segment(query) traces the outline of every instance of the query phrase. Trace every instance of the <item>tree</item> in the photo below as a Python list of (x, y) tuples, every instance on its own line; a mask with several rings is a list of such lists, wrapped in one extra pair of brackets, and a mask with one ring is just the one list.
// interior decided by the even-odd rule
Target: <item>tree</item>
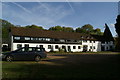
[(49, 30), (54, 31), (62, 31), (62, 27), (60, 26), (57, 26), (49, 28)]
[(73, 28), (69, 27), (66, 27), (57, 26), (49, 28), (49, 30), (54, 31), (59, 31), (70, 32), (74, 32)]
[(77, 27), (75, 31), (81, 33), (86, 33), (86, 30), (82, 29), (79, 27), (78, 28)]
[(118, 15), (116, 21), (115, 28), (119, 38), (120, 38), (120, 15)]
[(91, 33), (91, 34), (98, 35), (103, 35), (103, 32), (102, 34), (101, 29), (97, 28), (98, 29), (94, 29)]
[(16, 27), (14, 25), (9, 22), (5, 20), (2, 20), (2, 38), (8, 38), (9, 36), (9, 31), (11, 27)]
[(61, 31), (68, 32), (74, 32), (73, 28), (69, 27), (61, 27), (64, 29)]
[(115, 28), (118, 35), (118, 37), (116, 39), (116, 47), (115, 48), (117, 49), (115, 50), (120, 52), (120, 15), (118, 15), (116, 21)]
[(29, 28), (34, 28), (43, 29), (43, 27), (35, 25), (28, 25), (24, 27)]
[(87, 24), (83, 26), (80, 28), (84, 30), (82, 31), (86, 31), (84, 32), (89, 33), (93, 31), (93, 26), (89, 24)]
[(99, 28), (95, 29), (93, 29), (93, 26), (89, 24), (87, 24), (85, 25), (80, 28), (81, 27), (76, 28), (75, 32), (84, 33), (96, 35), (102, 35), (103, 34)]

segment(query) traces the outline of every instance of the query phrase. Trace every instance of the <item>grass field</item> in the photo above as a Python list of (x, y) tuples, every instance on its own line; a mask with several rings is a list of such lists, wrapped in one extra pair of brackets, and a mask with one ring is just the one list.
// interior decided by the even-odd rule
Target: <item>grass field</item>
[(119, 65), (120, 54), (81, 54), (77, 53), (63, 54), (55, 53), (57, 54), (48, 54), (48, 57), (39, 62), (29, 61), (20, 61), (6, 62), (4, 61), (2, 62), (3, 72), (2, 71), (3, 80), (13, 80), (15, 79), (24, 80), (27, 79), (25, 80), (35, 79), (33, 80), (40, 79), (44, 80), (53, 79), (88, 79), (96, 80), (101, 79), (105, 79), (110, 80), (108, 79), (113, 79), (115, 80), (120, 79), (120, 63)]

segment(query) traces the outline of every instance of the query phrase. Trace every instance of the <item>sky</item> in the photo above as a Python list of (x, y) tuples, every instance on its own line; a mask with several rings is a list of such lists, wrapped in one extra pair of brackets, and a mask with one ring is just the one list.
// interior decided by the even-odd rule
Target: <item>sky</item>
[(118, 13), (118, 3), (116, 2), (2, 2), (2, 19), (6, 20), (10, 22), (15, 25), (19, 25), (23, 26), (35, 24), (36, 25), (41, 26), (46, 29), (47, 29), (54, 26), (58, 25), (62, 26), (71, 27), (75, 29), (78, 27), (81, 27), (86, 24), (91, 24), (96, 30), (96, 28), (100, 28), (103, 32), (105, 28), (104, 26), (106, 22), (107, 23), (114, 37), (116, 34), (114, 26), (115, 22), (116, 24), (116, 20)]

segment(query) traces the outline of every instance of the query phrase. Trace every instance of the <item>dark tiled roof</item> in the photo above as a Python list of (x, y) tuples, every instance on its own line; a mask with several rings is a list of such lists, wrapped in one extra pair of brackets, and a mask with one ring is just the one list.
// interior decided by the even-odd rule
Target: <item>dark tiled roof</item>
[(18, 27), (14, 27), (16, 28), (11, 28), (11, 31), (12, 35), (17, 36), (23, 36), (36, 37), (46, 37), (50, 38), (63, 39), (82, 39), (81, 36), (83, 36), (85, 38), (89, 36), (90, 38), (91, 36), (91, 35), (79, 33), (72, 32), (68, 32), (56, 31), (42, 30), (33, 28), (28, 28)]
[(21, 36), (36, 37), (43, 37), (48, 38), (63, 39), (72, 39), (76, 40), (74, 39), (78, 40), (82, 39), (80, 40), (87, 40), (85, 39), (92, 40), (99, 40), (97, 41), (102, 40), (103, 40), (103, 36), (97, 36), (93, 35), (95, 36), (91, 35), (82, 33), (70, 32), (56, 31), (42, 30), (34, 28), (29, 28), (19, 27), (18, 27), (11, 28), (11, 31), (12, 35), (17, 36)]

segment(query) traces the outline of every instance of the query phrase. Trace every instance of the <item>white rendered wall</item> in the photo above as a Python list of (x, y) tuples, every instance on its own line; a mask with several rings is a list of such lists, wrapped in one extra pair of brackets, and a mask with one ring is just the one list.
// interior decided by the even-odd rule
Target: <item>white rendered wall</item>
[[(21, 44), (23, 48), (24, 46), (25, 48), (25, 44), (29, 44), (29, 47), (35, 47), (40, 45), (44, 45), (43, 46), (48, 53), (51, 49), (48, 49), (48, 45), (52, 45), (53, 47), (54, 52), (55, 51), (59, 51), (59, 49), (55, 49), (55, 45), (59, 45), (57, 46), (62, 49), (62, 46), (65, 46), (67, 51), (68, 51), (68, 46), (70, 46), (72, 52), (79, 52), (83, 50), (82, 48), (80, 49), (78, 49), (78, 46), (82, 46), (78, 44), (52, 44), (38, 43), (13, 43), (13, 50), (16, 50), (17, 48), (17, 44)], [(73, 46), (76, 46), (76, 49), (73, 49)]]
[[(87, 51), (90, 51), (94, 52), (101, 51), (101, 42), (99, 41), (95, 41), (95, 44), (92, 40), (91, 44), (90, 41), (84, 42), (82, 40), (82, 45), (87, 45), (88, 46)], [(95, 50), (93, 47), (91, 50), (90, 46), (95, 47)]]
[[(54, 52), (55, 51), (59, 51), (59, 49), (55, 49), (55, 45), (59, 45), (58, 46), (61, 50), (63, 45), (64, 47), (65, 45), (67, 52), (68, 50), (68, 46), (70, 46), (72, 52), (79, 52), (83, 51), (83, 45), (88, 45), (88, 47), (87, 51), (89, 51), (90, 47), (91, 46), (95, 46), (95, 49), (90, 50), (94, 52), (101, 51), (101, 43), (98, 41), (97, 40), (94, 44), (93, 41), (91, 44), (90, 41), (86, 41), (88, 42), (82, 42), (82, 45), (78, 44), (54, 44), (40, 43), (13, 43), (12, 48), (12, 50), (16, 50), (17, 48), (17, 44), (21, 44), (23, 48), (24, 46), (25, 48), (25, 44), (29, 44), (29, 47), (34, 47), (38, 46), (39, 48), (39, 45), (43, 45), (43, 46), (48, 53), (51, 49), (48, 49), (48, 45), (54, 46), (53, 47)], [(73, 46), (76, 46), (75, 50), (74, 48), (73, 50)], [(78, 49), (78, 47), (79, 46), (82, 48)]]

